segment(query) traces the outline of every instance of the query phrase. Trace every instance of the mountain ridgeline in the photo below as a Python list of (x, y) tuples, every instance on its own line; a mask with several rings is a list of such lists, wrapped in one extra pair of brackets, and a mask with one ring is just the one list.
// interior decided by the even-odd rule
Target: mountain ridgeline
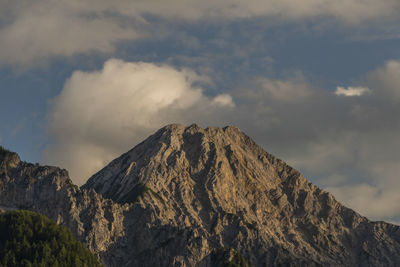
[(66, 171), (55, 167), (41, 166), (22, 162), (16, 154), (5, 156), (0, 152), (0, 205), (9, 208), (24, 208), (39, 212), (67, 227), (90, 249), (99, 255), (106, 266), (400, 266), (400, 227), (382, 222), (372, 222), (336, 201), (331, 194), (311, 184), (299, 172), (265, 151), (236, 127), (217, 128), (213, 127), (203, 129), (196, 125), (186, 126), (174, 124), (164, 127), (129, 151), (114, 160), (94, 176), (80, 189), (72, 184)]

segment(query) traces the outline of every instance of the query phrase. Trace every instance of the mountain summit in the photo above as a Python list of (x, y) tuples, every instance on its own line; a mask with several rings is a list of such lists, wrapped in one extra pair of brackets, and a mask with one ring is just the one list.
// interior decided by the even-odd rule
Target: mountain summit
[(106, 266), (224, 266), (230, 264), (243, 266), (400, 266), (400, 227), (383, 222), (372, 222), (336, 201), (331, 194), (313, 185), (294, 169), (264, 150), (236, 127), (212, 127), (204, 129), (194, 124), (188, 127), (174, 124), (164, 127), (129, 151), (113, 161), (87, 181), (81, 190), (72, 184), (66, 171), (55, 167), (41, 166), (21, 162), (18, 157), (7, 152), (5, 158), (0, 152), (0, 206), (11, 208), (23, 208), (37, 211), (70, 228), (76, 236), (101, 257)]
[(188, 127), (172, 124), (161, 129), (131, 150), (116, 159), (88, 180), (82, 189), (93, 189), (98, 193), (121, 204), (128, 203), (138, 208), (132, 208), (132, 235), (136, 241), (130, 256), (133, 263), (138, 264), (176, 266), (192, 266), (196, 265), (213, 266), (214, 254), (226, 248), (234, 248), (256, 266), (288, 265), (299, 266), (393, 266), (400, 263), (400, 227), (380, 222), (373, 223), (337, 202), (331, 194), (311, 184), (299, 172), (265, 151), (236, 127), (212, 127), (204, 129), (195, 124)]

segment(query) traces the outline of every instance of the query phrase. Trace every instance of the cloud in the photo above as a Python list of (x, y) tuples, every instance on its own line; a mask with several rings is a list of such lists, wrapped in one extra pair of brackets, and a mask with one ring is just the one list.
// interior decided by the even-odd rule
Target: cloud
[(225, 110), (229, 110), (235, 105), (230, 95), (226, 94), (217, 95), (214, 99), (204, 95), (203, 90), (195, 85), (209, 82), (207, 77), (200, 76), (188, 69), (179, 70), (166, 65), (159, 65), (141, 62), (132, 63), (114, 59), (106, 61), (102, 70), (90, 72), (75, 71), (65, 83), (60, 95), (53, 100), (49, 113), (48, 131), (53, 141), (45, 150), (43, 156), (44, 162), (64, 167), (70, 171), (73, 180), (76, 184), (81, 184), (109, 161), (131, 148), (154, 131), (166, 124), (176, 122), (189, 124), (195, 121), (201, 123), (205, 118), (209, 121), (219, 121)]
[(120, 42), (124, 40), (135, 40), (143, 38), (152, 38), (154, 30), (165, 24), (188, 21), (198, 23), (204, 21), (210, 22), (231, 21), (247, 19), (268, 18), (279, 23), (284, 23), (305, 20), (332, 20), (345, 25), (356, 26), (374, 24), (383, 24), (388, 21), (397, 21), (400, 8), (400, 2), (396, 0), (343, 0), (339, 1), (311, 0), (269, 0), (265, 1), (257, 0), (240, 1), (242, 0), (199, 1), (195, 0), (141, 1), (116, 0), (111, 2), (107, 0), (62, 0), (58, 1), (46, 0), (31, 1), (27, 0), (19, 1), (1, 1), (0, 8), (3, 12), (0, 15), (0, 61), (4, 64), (32, 67), (53, 57), (68, 57), (95, 52), (106, 53), (113, 53)]
[(152, 1), (140, 2), (130, 5), (124, 5), (125, 1), (117, 1), (116, 9), (124, 7), (120, 12), (131, 13), (133, 9), (140, 13), (149, 13), (166, 17), (181, 18), (189, 20), (210, 19), (231, 19), (257, 17), (263, 16), (278, 17), (287, 20), (296, 20), (300, 19), (321, 17), (322, 16), (333, 17), (348, 23), (358, 23), (365, 20), (385, 18), (396, 18), (398, 10), (400, 6), (396, 0), (384, 0), (377, 2), (373, 0), (351, 0), (336, 2), (331, 2), (323, 0), (305, 0), (301, 1), (293, 0), (269, 0), (265, 1), (257, 0), (249, 0), (245, 2), (238, 0), (224, 0), (216, 1), (206, 0), (201, 2), (194, 0), (172, 0), (165, 4), (161, 1)]
[(400, 196), (399, 191), (395, 189), (383, 190), (378, 188), (378, 187), (367, 184), (359, 184), (353, 186), (331, 187), (325, 188), (329, 191), (338, 199), (344, 202), (348, 206), (355, 208), (362, 214), (367, 215), (372, 219), (378, 220), (381, 218), (389, 218), (398, 216), (400, 213)]
[(217, 105), (232, 107), (235, 107), (235, 103), (233, 101), (232, 97), (228, 94), (221, 94), (217, 96), (211, 101)]
[(109, 53), (113, 52), (118, 41), (129, 39), (136, 39), (140, 37), (140, 33), (132, 27), (123, 27), (115, 18), (101, 14), (87, 15), (91, 12), (95, 14), (96, 10), (78, 4), (74, 1), (53, 1), (41, 0), (43, 1), (25, 2), (23, 0), (21, 5), (15, 5), (6, 23), (0, 26), (0, 34), (2, 37), (0, 40), (0, 61), (4, 64), (13, 64), (26, 67), (34, 66), (43, 63), (51, 57), (63, 56), (68, 57), (83, 53), (98, 52)]
[(384, 98), (388, 100), (398, 101), (400, 98), (400, 92), (399, 88), (400, 82), (400, 60), (389, 60), (384, 66), (373, 71), (369, 73), (368, 77), (368, 81), (372, 89), (379, 91), (377, 93), (379, 97)]
[(335, 91), (335, 95), (340, 96), (352, 97), (353, 96), (361, 96), (369, 92), (370, 91), (368, 88), (364, 87), (347, 87), (347, 89), (343, 87), (338, 86)]
[(262, 89), (266, 96), (274, 100), (281, 101), (300, 101), (310, 96), (313, 90), (309, 83), (308, 85), (300, 73), (295, 73), (293, 77), (288, 80), (276, 80), (263, 77), (258, 80), (259, 85)]

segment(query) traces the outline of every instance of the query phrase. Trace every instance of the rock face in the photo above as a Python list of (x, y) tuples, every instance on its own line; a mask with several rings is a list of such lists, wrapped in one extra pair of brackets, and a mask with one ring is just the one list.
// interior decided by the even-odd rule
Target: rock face
[(21, 162), (19, 158), (0, 161), (0, 206), (28, 208), (40, 212), (71, 228), (93, 251), (97, 252), (107, 266), (215, 266), (225, 259), (245, 257), (255, 266), (400, 266), (400, 227), (382, 222), (372, 222), (337, 202), (332, 195), (311, 184), (297, 171), (262, 149), (236, 127), (202, 129), (198, 126), (168, 125), (135, 147), (115, 160), (88, 180), (81, 190), (76, 189), (69, 180), (65, 171), (52, 167), (42, 167)]
[(123, 226), (123, 213), (127, 207), (115, 203), (111, 200), (105, 199), (92, 190), (81, 190), (70, 181), (67, 171), (56, 167), (34, 165), (26, 162), (22, 162), (17, 154), (0, 149), (0, 207), (4, 209), (25, 209), (35, 211), (45, 215), (59, 224), (69, 227), (78, 238), (82, 241), (93, 251), (101, 254), (112, 244), (119, 238), (124, 235)]

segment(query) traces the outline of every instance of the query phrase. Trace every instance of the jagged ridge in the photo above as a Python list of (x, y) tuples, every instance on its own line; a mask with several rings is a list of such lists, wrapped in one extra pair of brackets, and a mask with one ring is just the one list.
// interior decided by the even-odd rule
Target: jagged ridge
[[(67, 226), (73, 232), (75, 236), (94, 252), (98, 254), (103, 255), (110, 245), (123, 236), (123, 213), (126, 208), (110, 200), (105, 199), (93, 190), (80, 190), (70, 179), (67, 171), (56, 167), (48, 166), (42, 166), (21, 161), (17, 154), (3, 149), (0, 153), (0, 208), (7, 210), (24, 209), (35, 211), (44, 215), (61, 225)], [(107, 263), (107, 258), (102, 260)]]
[(22, 207), (37, 211), (69, 227), (87, 246), (100, 255), (106, 266), (215, 266), (227, 251), (234, 251), (243, 256), (256, 266), (398, 266), (400, 262), (400, 227), (382, 222), (372, 222), (337, 202), (332, 195), (311, 184), (297, 171), (262, 149), (236, 127), (217, 128), (213, 127), (203, 129), (196, 125), (186, 127), (174, 124), (166, 126), (95, 174), (79, 191), (73, 186), (66, 171), (53, 167), (33, 165), (13, 159), (0, 162), (0, 205), (17, 208)]
[[(373, 223), (337, 202), (332, 195), (311, 184), (297, 171), (262, 149), (236, 127), (217, 128), (213, 127), (203, 129), (194, 124), (188, 127), (174, 124), (166, 126), (137, 146), (112, 162), (101, 171), (90, 178), (84, 188), (94, 188), (99, 194), (124, 204), (131, 194), (136, 192), (139, 184), (157, 194), (146, 194), (134, 199), (139, 202), (135, 204), (148, 214), (139, 220), (155, 233), (163, 232), (171, 236), (165, 245), (155, 249), (149, 243), (147, 252), (153, 254), (153, 260), (159, 257), (159, 261), (150, 263), (159, 264), (169, 258), (170, 264), (179, 262), (188, 266), (199, 264), (212, 265), (209, 252), (224, 247), (233, 247), (240, 251), (257, 266), (282, 264), (311, 266), (316, 265), (349, 266), (357, 264), (380, 266), (396, 265), (400, 259), (392, 256), (394, 251), (400, 251), (400, 235), (399, 227), (383, 223)], [(134, 235), (149, 239), (158, 244), (164, 241), (150, 233), (143, 235), (132, 229)], [(173, 249), (174, 244), (169, 243), (171, 238), (178, 239), (175, 243), (183, 243), (186, 249), (178, 255)], [(191, 231), (192, 240), (179, 240), (178, 233), (187, 229)], [(132, 262), (142, 265), (140, 254), (132, 256)], [(171, 227), (175, 228), (175, 233), (169, 232)], [(143, 250), (145, 245), (134, 249)]]

